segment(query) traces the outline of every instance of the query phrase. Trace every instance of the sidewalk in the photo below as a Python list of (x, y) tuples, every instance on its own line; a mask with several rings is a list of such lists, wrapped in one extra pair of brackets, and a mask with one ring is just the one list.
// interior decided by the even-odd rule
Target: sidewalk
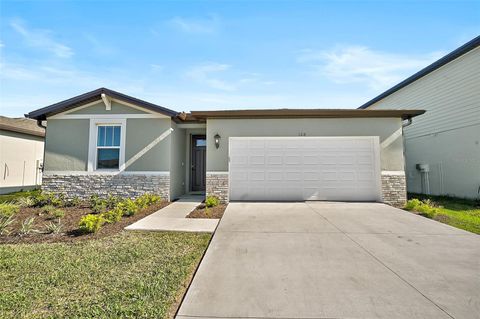
[(174, 202), (160, 210), (126, 227), (126, 230), (162, 231), (204, 232), (213, 233), (215, 230), (219, 221), (218, 219), (210, 219), (184, 218), (199, 205), (200, 205), (204, 198), (203, 196), (188, 195)]

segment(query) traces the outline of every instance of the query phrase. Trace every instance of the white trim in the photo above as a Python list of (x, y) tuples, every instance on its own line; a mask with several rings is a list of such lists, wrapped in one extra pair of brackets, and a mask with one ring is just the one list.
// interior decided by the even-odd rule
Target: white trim
[(177, 124), (177, 126), (178, 128), (187, 129), (206, 128), (206, 123), (186, 123), (182, 124)]
[(111, 101), (109, 97), (104, 93), (103, 94), (102, 92), (101, 97), (105, 105), (107, 111), (110, 111), (111, 109)]
[(398, 130), (393, 133), (383, 141), (380, 145), (380, 146), (382, 149), (387, 147), (400, 137), (402, 136), (402, 128), (399, 128)]
[(57, 114), (52, 116), (48, 117), (48, 119), (87, 119), (104, 116), (105, 118), (115, 116), (119, 116), (123, 118), (169, 118), (171, 117), (145, 108), (113, 98), (109, 97), (110, 103), (113, 101), (125, 106), (127, 106), (147, 113), (145, 114), (116, 114), (112, 115), (106, 114), (69, 114), (77, 111), (91, 106), (97, 104), (104, 102), (103, 99), (96, 100), (94, 101)]
[(388, 175), (386, 176), (390, 175), (392, 176), (394, 175), (401, 176), (405, 176), (405, 172), (403, 171), (381, 171), (381, 175)]
[(98, 131), (97, 126), (104, 124), (116, 124), (121, 126), (120, 148), (119, 155), (119, 170), (112, 171), (118, 173), (125, 164), (125, 151), (126, 129), (126, 119), (110, 119), (94, 118), (90, 119), (89, 140), (89, 145), (88, 158), (87, 171), (91, 172), (96, 171), (97, 149), (97, 137)]
[(165, 119), (169, 118), (164, 115), (160, 114), (74, 114), (70, 115), (68, 114), (65, 115), (59, 114), (47, 118), (50, 119), (118, 119), (137, 118), (141, 119), (142, 118), (165, 118)]
[(75, 175), (73, 176), (96, 175), (158, 175), (165, 176), (170, 175), (170, 171), (125, 171), (121, 172), (117, 171), (105, 171), (102, 170), (98, 171), (91, 171), (93, 172), (85, 171), (46, 171), (42, 174), (45, 176), (55, 176), (53, 175), (62, 176), (68, 176)]
[(223, 175), (227, 175), (230, 173), (227, 171), (207, 171), (206, 174), (212, 174)]

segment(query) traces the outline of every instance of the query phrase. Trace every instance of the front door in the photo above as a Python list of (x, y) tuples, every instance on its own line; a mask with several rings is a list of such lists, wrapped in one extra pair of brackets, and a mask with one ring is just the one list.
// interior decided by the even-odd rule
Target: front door
[(192, 135), (191, 164), (191, 191), (205, 191), (206, 171), (206, 135)]

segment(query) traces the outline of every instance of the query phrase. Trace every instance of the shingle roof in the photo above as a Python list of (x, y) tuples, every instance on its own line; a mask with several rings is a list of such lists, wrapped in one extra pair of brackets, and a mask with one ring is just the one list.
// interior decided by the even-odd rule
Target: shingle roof
[(477, 37), (468, 42), (455, 50), (446, 55), (440, 59), (421, 70), (393, 87), (386, 91), (359, 107), (359, 109), (365, 109), (399, 90), (434, 71), (448, 63), (452, 61), (474, 49), (480, 46), (480, 36)]
[(97, 100), (101, 99), (101, 94), (103, 93), (110, 97), (129, 103), (137, 105), (156, 112), (164, 114), (168, 116), (174, 117), (178, 116), (178, 112), (172, 110), (152, 103), (129, 96), (106, 88), (100, 88), (80, 95), (33, 111), (25, 115), (25, 117), (43, 120), (47, 117), (82, 105)]
[(45, 129), (37, 125), (37, 121), (31, 119), (21, 118), (12, 118), (0, 116), (0, 130), (3, 130), (16, 132), (31, 135), (43, 137), (45, 136)]

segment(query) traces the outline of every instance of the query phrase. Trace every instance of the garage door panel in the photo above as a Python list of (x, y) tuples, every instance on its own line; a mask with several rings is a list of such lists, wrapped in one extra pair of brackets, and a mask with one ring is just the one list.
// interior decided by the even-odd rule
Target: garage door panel
[(230, 158), (230, 200), (360, 200), (371, 201), (380, 199), (380, 181), (378, 145), (378, 137), (353, 137), (349, 138), (339, 137), (292, 137), (288, 138), (231, 138), (229, 154)]

